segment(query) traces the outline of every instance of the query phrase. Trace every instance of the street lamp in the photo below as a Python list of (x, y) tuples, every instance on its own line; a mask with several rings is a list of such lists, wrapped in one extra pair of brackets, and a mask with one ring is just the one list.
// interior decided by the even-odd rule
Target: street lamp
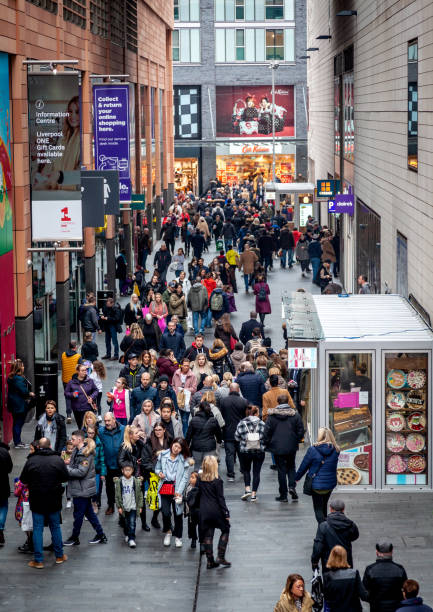
[(270, 62), (269, 68), (271, 69), (272, 83), (272, 180), (275, 185), (276, 175), (275, 168), (276, 164), (275, 155), (275, 71), (279, 68), (280, 64), (274, 60)]

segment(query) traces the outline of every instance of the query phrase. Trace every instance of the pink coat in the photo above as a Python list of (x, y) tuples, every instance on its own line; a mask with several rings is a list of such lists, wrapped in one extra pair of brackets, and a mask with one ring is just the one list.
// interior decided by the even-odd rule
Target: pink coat
[[(256, 312), (259, 314), (271, 314), (271, 306), (269, 298), (270, 290), (268, 284), (263, 282), (259, 282), (254, 284), (254, 291), (256, 298)], [(264, 287), (266, 292), (266, 300), (262, 301), (258, 300), (258, 295), (261, 287)]]
[(179, 389), (183, 387), (184, 389), (190, 391), (192, 396), (197, 390), (197, 381), (196, 377), (191, 370), (187, 373), (186, 378), (185, 385), (183, 386), (181, 380), (181, 371), (179, 368), (173, 375), (172, 382), (172, 386), (176, 393), (178, 393)]

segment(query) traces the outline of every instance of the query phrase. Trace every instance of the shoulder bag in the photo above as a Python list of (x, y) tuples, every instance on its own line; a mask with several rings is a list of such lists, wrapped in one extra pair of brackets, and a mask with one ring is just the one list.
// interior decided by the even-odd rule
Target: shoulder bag
[[(94, 412), (97, 412), (97, 406), (94, 400), (91, 400), (91, 404), (90, 402), (89, 404)], [(86, 397), (87, 400), (91, 399), (90, 398), (87, 394), (82, 386), (83, 385), (79, 385), (82, 391)]]
[[(124, 354), (119, 357), (119, 363), (124, 364), (125, 362), (125, 354)], [(132, 343), (130, 347), (129, 346), (126, 352), (126, 353), (130, 352), (136, 341), (136, 338)]]
[(312, 496), (313, 490), (313, 481), (319, 472), (321, 468), (325, 462), (325, 460), (322, 460), (321, 465), (320, 463), (319, 467), (316, 472), (313, 476), (308, 475), (308, 474), (305, 476), (303, 488), (303, 493), (306, 495)]

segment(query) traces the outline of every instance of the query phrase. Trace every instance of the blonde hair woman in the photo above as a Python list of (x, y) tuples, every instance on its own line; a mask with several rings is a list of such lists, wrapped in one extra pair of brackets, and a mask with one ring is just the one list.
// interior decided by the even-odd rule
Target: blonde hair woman
[(346, 549), (337, 544), (331, 551), (326, 566), (329, 571), (323, 573), (324, 589), (324, 596), (330, 612), (344, 612), (348, 610), (352, 612), (362, 612), (362, 605), (360, 600), (367, 601), (368, 594), (363, 585), (358, 570), (352, 569), (348, 562)]
[(135, 354), (139, 356), (147, 349), (146, 341), (140, 326), (138, 323), (133, 323), (130, 327), (130, 333), (125, 335), (120, 345), (120, 349), (124, 352), (124, 354), (121, 359), (123, 363), (128, 364), (129, 355)]
[[(219, 478), (218, 471), (218, 463), (216, 457), (210, 455), (203, 458), (202, 472), (198, 481), (198, 485), (200, 500), (200, 533), (202, 534), (204, 550), (207, 558), (207, 568), (212, 569), (221, 565), (225, 567), (230, 567), (231, 563), (225, 560), (225, 555), (229, 539), (230, 525), (230, 514), (225, 502), (223, 485), (223, 481)], [(215, 561), (213, 551), (213, 538), (215, 529), (220, 529), (221, 533), (218, 545), (218, 554)]]
[(323, 427), (318, 430), (316, 443), (309, 448), (295, 476), (296, 481), (300, 480), (304, 474), (308, 473), (305, 480), (310, 479), (311, 484), (313, 505), (316, 519), (319, 524), (327, 519), (327, 507), (330, 496), (337, 483), (337, 466), (339, 457), (340, 449), (336, 443), (335, 438), (332, 432), (329, 428)]
[(203, 386), (204, 379), (208, 376), (213, 376), (214, 372), (213, 368), (207, 358), (205, 353), (199, 353), (193, 363), (192, 372), (195, 376), (197, 380), (197, 391), (201, 390)]
[(303, 577), (298, 574), (290, 574), (287, 579), (285, 587), (282, 592), (279, 600), (274, 608), (274, 612), (312, 612), (314, 602), (310, 594), (305, 589), (305, 585)]

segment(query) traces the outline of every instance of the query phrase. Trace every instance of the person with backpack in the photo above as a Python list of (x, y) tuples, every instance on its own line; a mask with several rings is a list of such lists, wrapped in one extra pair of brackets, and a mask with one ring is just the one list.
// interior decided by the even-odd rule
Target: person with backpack
[[(239, 422), (235, 432), (235, 439), (239, 444), (239, 455), (242, 473), (244, 478), (245, 492), (240, 498), (245, 501), (249, 499), (254, 503), (257, 499), (257, 492), (260, 482), (260, 474), (265, 456), (265, 451), (263, 443), (263, 436), (265, 424), (259, 417), (259, 409), (257, 406), (249, 405), (246, 410), (246, 417)], [(252, 490), (251, 487), (251, 466), (253, 471)]]
[(209, 302), (209, 306), (212, 316), (215, 321), (219, 320), (223, 315), (224, 313), (229, 312), (229, 306), (227, 297), (222, 288), (216, 287), (212, 292), (210, 296)]
[[(119, 345), (117, 337), (117, 334), (122, 331), (123, 312), (119, 304), (114, 302), (114, 299), (110, 297), (106, 301), (106, 305), (102, 308), (103, 313), (100, 318), (103, 322), (105, 333), (106, 355), (101, 358), (115, 361), (119, 359)], [(111, 344), (113, 344), (114, 355), (111, 358)]]
[(270, 314), (272, 312), (269, 298), (270, 292), (269, 286), (265, 279), (264, 275), (258, 275), (257, 281), (254, 285), (253, 289), (255, 296), (255, 301), (256, 311), (259, 315), (260, 321), (263, 326), (266, 314)]

